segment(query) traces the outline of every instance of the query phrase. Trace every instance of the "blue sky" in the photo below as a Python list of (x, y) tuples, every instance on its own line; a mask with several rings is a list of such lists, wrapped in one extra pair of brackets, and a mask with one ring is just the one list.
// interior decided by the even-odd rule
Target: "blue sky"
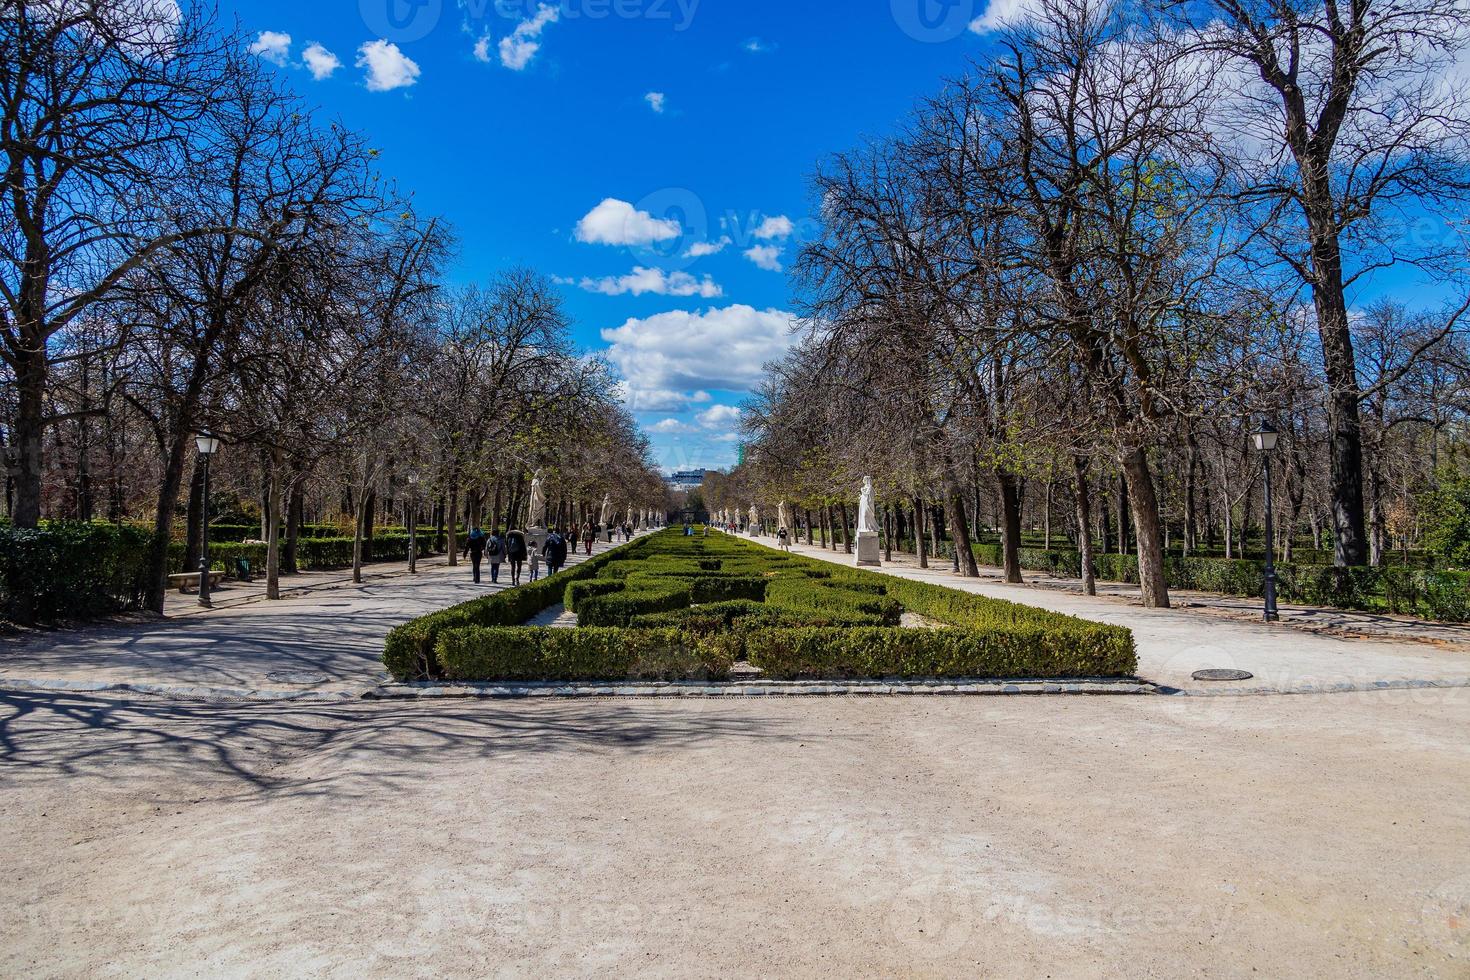
[(608, 352), (627, 379), (629, 397), (664, 469), (727, 465), (735, 461), (735, 406), (758, 375), (760, 363), (781, 353), (792, 299), (785, 271), (809, 222), (807, 177), (822, 156), (892, 130), (914, 103), (984, 47), (983, 37), (964, 28), (984, 11), (966, 0), (874, 0), (850, 4), (764, 0), (565, 0), (547, 13), (533, 0), (225, 0), (225, 15), (238, 17), (258, 49), (305, 97), (369, 138), (385, 172), (413, 192), (422, 210), (450, 218), (461, 242), (452, 278), (479, 281), (510, 265), (527, 265), (561, 279), (579, 344)]

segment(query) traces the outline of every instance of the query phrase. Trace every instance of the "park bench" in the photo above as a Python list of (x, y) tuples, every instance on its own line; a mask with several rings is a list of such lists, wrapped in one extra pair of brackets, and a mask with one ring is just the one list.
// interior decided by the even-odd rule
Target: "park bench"
[[(168, 581), (171, 588), (176, 586), (181, 593), (186, 593), (196, 590), (199, 582), (199, 572), (189, 572), (173, 573), (168, 576)], [(209, 574), (209, 582), (212, 589), (224, 578), (225, 572), (211, 570)]]

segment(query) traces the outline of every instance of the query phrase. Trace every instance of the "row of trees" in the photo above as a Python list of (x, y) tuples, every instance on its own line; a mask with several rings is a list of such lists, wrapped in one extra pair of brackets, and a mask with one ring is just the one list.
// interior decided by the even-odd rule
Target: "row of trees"
[[(607, 364), (576, 352), (558, 296), (545, 277), (515, 269), (478, 288), (447, 289), (442, 275), (454, 241), (444, 220), (425, 216), (374, 168), (376, 153), (356, 134), (318, 119), (198, 4), (178, 15), (159, 4), (48, 4), (0, 0), (0, 117), (7, 185), (0, 220), (0, 399), (0, 440), (7, 462), (6, 506), (14, 525), (33, 528), (44, 518), (148, 519), (154, 530), (151, 606), (161, 608), (170, 541), (181, 512), (194, 550), (204, 512), (260, 516), (270, 595), (294, 565), (295, 534), (308, 515), (355, 523), (357, 569), (380, 512), (446, 522), (451, 555), (457, 522), (514, 521), (523, 511), (532, 472), (542, 470), (561, 519), (583, 518), (609, 492), (619, 504), (662, 505), (664, 491), (644, 440), (617, 399)], [(213, 471), (222, 494), (205, 502), (193, 435), (203, 429), (221, 435), (228, 447)]]
[(1467, 302), (1457, 294), (1443, 308), (1413, 309), (1386, 299), (1358, 308), (1354, 297), (1395, 270), (1448, 297), (1467, 266), (1458, 208), (1470, 183), (1470, 125), (1457, 68), (1470, 20), (1454, 0), (1221, 0), (1191, 5), (1040, 0), (1030, 18), (998, 36), (994, 55), (921, 104), (902, 133), (833, 158), (814, 177), (823, 233), (803, 250), (797, 269), (811, 329), (748, 406), (749, 464), (732, 476), (746, 500), (711, 500), (715, 507), (784, 498), (808, 508), (851, 503), (862, 474), (873, 473), (887, 498), (907, 504), (909, 535), (921, 539), (932, 504), (954, 541), (963, 573), (977, 574), (968, 546), (976, 523), (999, 528), (1007, 578), (1018, 581), (1022, 531), (1059, 520), (1080, 548), (1129, 546), (1137, 552), (1144, 603), (1166, 607), (1165, 548), (1246, 550), (1262, 481), (1248, 435), (1264, 418), (1284, 431), (1276, 497), (1283, 503), (1281, 550), (1308, 528), (1341, 566), (1385, 561), (1392, 545), (1416, 539), (1420, 505), (1436, 471), (1459, 452), (1470, 361), (1458, 329)]

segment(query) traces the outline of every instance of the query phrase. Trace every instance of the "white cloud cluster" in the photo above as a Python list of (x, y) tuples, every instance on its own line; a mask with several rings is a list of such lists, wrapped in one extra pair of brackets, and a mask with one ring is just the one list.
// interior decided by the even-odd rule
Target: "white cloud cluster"
[(710, 256), (721, 252), (733, 242), (729, 236), (722, 236), (719, 240), (711, 242), (707, 241), (693, 243), (684, 254), (684, 258), (697, 258)]
[(420, 73), (420, 67), (405, 55), (396, 44), (382, 40), (377, 40), (360, 45), (355, 65), (365, 69), (365, 84), (369, 91), (382, 92), (415, 85)]
[(723, 294), (722, 288), (707, 275), (701, 280), (686, 272), (678, 271), (667, 273), (661, 269), (635, 266), (632, 272), (624, 276), (608, 277), (598, 279), (584, 278), (578, 283), (583, 290), (613, 296), (631, 294), (637, 296), (647, 294), (689, 297), (716, 298)]
[(666, 102), (666, 94), (661, 92), (650, 91), (643, 97), (655, 114), (662, 114), (665, 112)]
[(669, 416), (646, 427), (650, 432), (667, 435), (682, 435), (697, 434), (713, 438), (717, 441), (733, 441), (738, 438), (738, 426), (741, 416), (740, 408), (729, 405), (713, 405), (709, 408), (695, 414), (693, 423)]
[[(252, 54), (279, 67), (286, 67), (290, 62), (290, 54), (293, 41), (291, 34), (274, 31), (262, 31), (247, 49)], [(328, 78), (343, 65), (336, 55), (319, 43), (312, 40), (302, 52), (302, 60), (296, 67), (305, 67), (318, 82)]]
[(1040, 7), (1039, 0), (990, 0), (983, 13), (970, 22), (969, 31), (978, 34), (986, 34), (1024, 23), (1034, 18)]
[(343, 65), (336, 55), (319, 43), (311, 42), (304, 50), (302, 56), (305, 64), (315, 80), (320, 81), (328, 78)]
[(791, 236), (794, 231), (794, 225), (790, 218), (784, 215), (766, 217), (752, 232), (753, 237), (760, 240), (783, 239)]
[(540, 49), (540, 37), (545, 27), (560, 20), (560, 10), (558, 6), (541, 3), (533, 16), (518, 23), (513, 32), (500, 40), (498, 48), (501, 64), (510, 70), (519, 71), (524, 70)]
[(248, 49), (249, 53), (280, 67), (284, 67), (288, 62), (292, 38), (290, 34), (276, 31), (262, 31)]
[(760, 310), (741, 304), (701, 311), (674, 311), (628, 320), (620, 327), (602, 330), (602, 339), (610, 345), (607, 356), (624, 378), (628, 407), (644, 411), (676, 411), (691, 398), (679, 393), (715, 390), (746, 391), (757, 385), (765, 363), (782, 357), (792, 342), (793, 315), (774, 309)]
[(602, 201), (578, 222), (574, 232), (576, 239), (582, 243), (622, 246), (640, 246), (678, 238), (683, 232), (678, 220), (654, 218), (649, 212), (636, 209), (632, 204), (612, 197)]
[(781, 261), (781, 249), (773, 245), (761, 245), (752, 247), (744, 251), (743, 255), (760, 269), (778, 273), (784, 270)]

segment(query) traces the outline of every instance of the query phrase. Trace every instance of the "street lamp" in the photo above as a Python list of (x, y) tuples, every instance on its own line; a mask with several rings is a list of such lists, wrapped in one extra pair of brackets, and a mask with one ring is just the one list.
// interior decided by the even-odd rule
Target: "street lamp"
[(1276, 590), (1276, 573), (1274, 563), (1274, 543), (1271, 464), (1271, 456), (1276, 451), (1279, 435), (1278, 430), (1267, 420), (1262, 420), (1260, 426), (1252, 435), (1255, 447), (1262, 456), (1264, 464), (1264, 525), (1266, 549), (1265, 560), (1265, 598), (1264, 619), (1268, 622), (1279, 621)]
[(196, 448), (203, 461), (201, 496), (201, 543), (199, 565), (198, 601), (200, 606), (208, 607), (212, 605), (210, 597), (210, 567), (208, 555), (209, 541), (209, 464), (211, 456), (218, 452), (222, 441), (208, 431), (196, 434)]
[(420, 478), (417, 473), (410, 473), (407, 477), (407, 481), (410, 487), (410, 500), (408, 524), (409, 536), (409, 551), (408, 564), (410, 574), (416, 574), (416, 557), (417, 487)]

